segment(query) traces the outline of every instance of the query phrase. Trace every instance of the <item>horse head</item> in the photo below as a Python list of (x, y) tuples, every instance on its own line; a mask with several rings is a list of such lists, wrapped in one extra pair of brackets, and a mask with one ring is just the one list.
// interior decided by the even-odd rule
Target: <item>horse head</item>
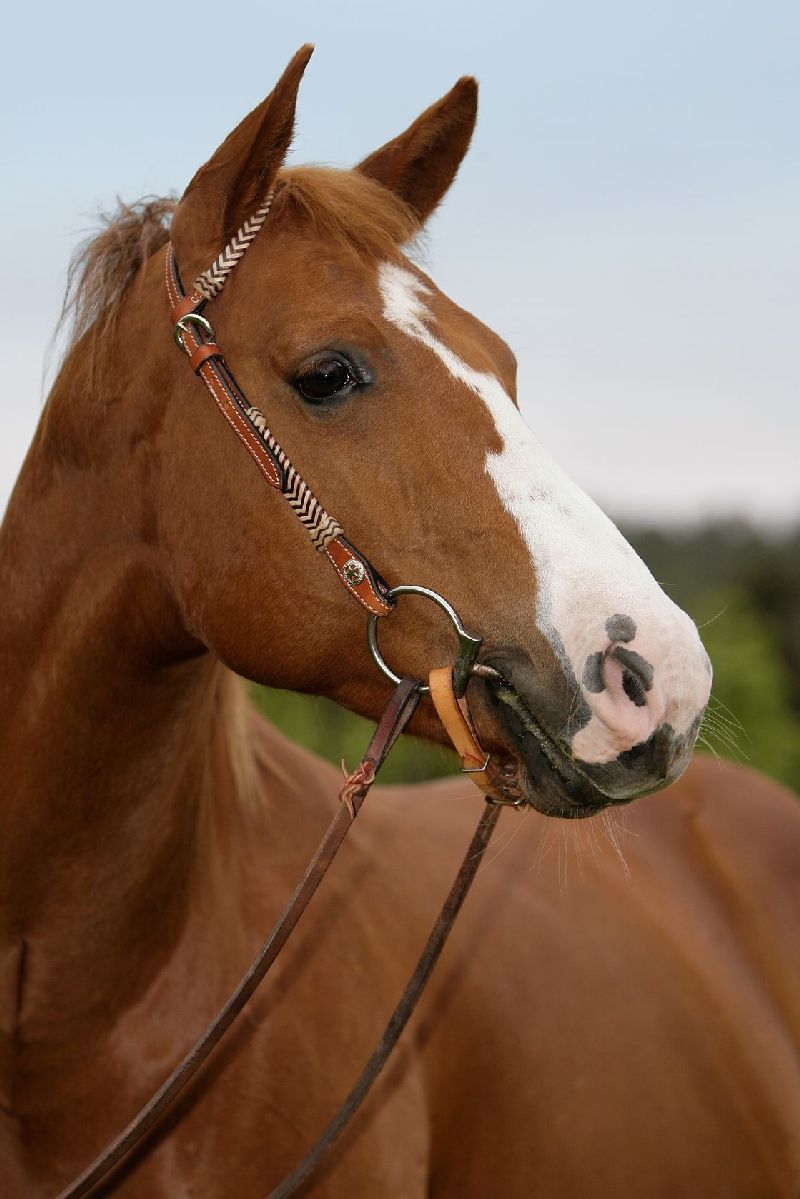
[[(173, 217), (172, 240), (184, 279), (204, 270), (268, 194), (275, 192), (269, 218), (213, 306), (215, 333), (249, 401), (268, 416), (270, 428), (329, 512), (334, 512), (390, 584), (422, 584), (448, 598), (469, 630), (484, 638), (481, 658), (497, 675), (470, 685), (476, 719), (488, 748), (519, 763), (528, 802), (546, 813), (576, 817), (667, 785), (688, 761), (709, 692), (711, 669), (693, 622), (667, 597), (613, 524), (555, 463), (527, 426), (518, 409), (515, 356), (501, 338), (445, 296), (404, 251), (448, 190), (469, 145), (476, 119), (477, 86), (466, 77), (403, 132), (350, 171), (285, 167), (300, 80), (310, 55), (308, 47), (297, 53), (274, 90), (231, 134), (191, 181)], [(301, 524), (270, 490), (190, 372), (178, 363), (168, 378), (159, 482), (160, 536), (181, 621), (197, 646), (211, 648), (231, 669), (260, 682), (327, 695), (366, 715), (381, 711), (386, 688), (364, 644), (364, 614), (314, 555)], [(421, 601), (405, 600), (381, 624), (381, 649), (398, 673), (421, 675), (454, 659), (451, 635), (438, 610)], [(420, 708), (415, 728), (430, 737), (440, 736), (433, 714)], [(169, 337), (156, 312), (157, 336)]]

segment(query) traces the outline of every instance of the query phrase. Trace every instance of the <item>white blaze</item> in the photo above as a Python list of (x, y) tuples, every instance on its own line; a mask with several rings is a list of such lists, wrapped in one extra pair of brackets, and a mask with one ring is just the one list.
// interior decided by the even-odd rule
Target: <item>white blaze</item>
[[(432, 331), (433, 317), (423, 298), (432, 293), (423, 281), (406, 268), (389, 262), (380, 265), (378, 279), (386, 319), (432, 351), (449, 372), (483, 401), (492, 416), (503, 447), (499, 453), (488, 452), (485, 467), (506, 510), (513, 516), (534, 564), (538, 582), (535, 623), (580, 684), (587, 655), (609, 647), (605, 621), (619, 612), (635, 620), (638, 634), (628, 648), (636, 650), (654, 666), (656, 680), (649, 704), (657, 708), (658, 723), (666, 719), (677, 732), (685, 732), (707, 700), (708, 681), (694, 624), (660, 589), (647, 568), (606, 515), (564, 472), (531, 432), (508, 393), (494, 375), (471, 368)], [(573, 753), (585, 760), (606, 761), (633, 743), (628, 735), (615, 745), (610, 726), (603, 718), (603, 694), (587, 696), (597, 716), (573, 738)], [(697, 676), (696, 685), (687, 686), (686, 674)]]

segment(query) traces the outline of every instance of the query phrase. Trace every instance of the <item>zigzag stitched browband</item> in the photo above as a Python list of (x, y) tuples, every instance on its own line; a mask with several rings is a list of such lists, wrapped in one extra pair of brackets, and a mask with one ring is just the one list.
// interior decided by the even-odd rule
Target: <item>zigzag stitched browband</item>
[(222, 414), (250, 452), (270, 486), (281, 492), (308, 533), (314, 548), (326, 555), (344, 586), (368, 611), (376, 615), (385, 615), (393, 609), (395, 602), (386, 583), (367, 558), (344, 535), (342, 527), (326, 510), (297, 471), (269, 429), (266, 418), (259, 409), (249, 404), (226, 364), (210, 323), (202, 314), (205, 304), (219, 294), (232, 271), (254, 240), (269, 214), (274, 193), (270, 193), (254, 215), (247, 219), (210, 267), (197, 278), (190, 293), (184, 293), (172, 244), (168, 244), (166, 252), (166, 286), (174, 339), (187, 356), (192, 369), (204, 382)]

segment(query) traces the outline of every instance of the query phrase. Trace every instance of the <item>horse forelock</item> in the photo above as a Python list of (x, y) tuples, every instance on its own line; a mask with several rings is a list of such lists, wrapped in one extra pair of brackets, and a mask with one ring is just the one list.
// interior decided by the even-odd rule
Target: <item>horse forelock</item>
[[(64, 334), (63, 351), (64, 358), (91, 329), (93, 333), (87, 361), (92, 374), (97, 373), (104, 336), (112, 332), (121, 303), (143, 265), (169, 241), (171, 221), (179, 202), (175, 194), (163, 197), (149, 196), (130, 203), (118, 199), (115, 208), (98, 213), (99, 230), (92, 233), (75, 248), (68, 267), (66, 288), (53, 340)], [(408, 205), (382, 185), (357, 171), (314, 166), (285, 168), (279, 173), (277, 191), (269, 225), (292, 213), (300, 217), (318, 237), (356, 255), (395, 261), (420, 231), (419, 219)]]
[(306, 221), (320, 240), (332, 242), (339, 248), (378, 259), (396, 261), (403, 250), (420, 232), (419, 218), (404, 201), (381, 184), (356, 170), (346, 170), (317, 166), (283, 168), (279, 174), (275, 199), (270, 219), (278, 221), (286, 211), (293, 211)]

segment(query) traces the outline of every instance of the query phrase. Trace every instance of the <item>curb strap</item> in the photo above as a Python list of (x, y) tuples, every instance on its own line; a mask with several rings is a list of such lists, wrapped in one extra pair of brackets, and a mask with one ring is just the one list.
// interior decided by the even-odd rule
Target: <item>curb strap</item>
[[(184, 294), (172, 245), (166, 247), (165, 279), (174, 339), (186, 354), (191, 368), (205, 384), (223, 416), (253, 457), (269, 485), (281, 492), (309, 535), (314, 548), (326, 556), (346, 589), (372, 614), (387, 615), (395, 604), (388, 596), (388, 586), (366, 556), (346, 538), (339, 523), (330, 516), (293, 465), (269, 429), (265, 416), (247, 401), (224, 360), (224, 356), (202, 311), (211, 295), (218, 294), (230, 272), (243, 255), (261, 225), (248, 229), (246, 223), (212, 267), (200, 277), (188, 295)], [(216, 290), (205, 284), (206, 278), (213, 270)]]
[(516, 773), (512, 768), (507, 773), (492, 762), (490, 753), (486, 752), (480, 744), (465, 694), (457, 698), (455, 694), (452, 668), (446, 667), (431, 671), (429, 677), (430, 695), (439, 717), (461, 761), (461, 769), (492, 802), (503, 805), (521, 807), (525, 802), (516, 782)]
[(389, 752), (415, 711), (420, 697), (419, 680), (404, 677), (395, 688), (359, 767), (353, 774), (362, 774), (361, 784), (348, 790), (346, 782), (340, 795), (341, 803), (304, 875), (253, 962), (234, 991), (203, 1033), (162, 1085), (125, 1128), (76, 1179), (59, 1194), (58, 1199), (80, 1199), (88, 1194), (139, 1144), (197, 1072), (260, 984), (289, 938), (336, 855), (362, 805), (371, 784)]

